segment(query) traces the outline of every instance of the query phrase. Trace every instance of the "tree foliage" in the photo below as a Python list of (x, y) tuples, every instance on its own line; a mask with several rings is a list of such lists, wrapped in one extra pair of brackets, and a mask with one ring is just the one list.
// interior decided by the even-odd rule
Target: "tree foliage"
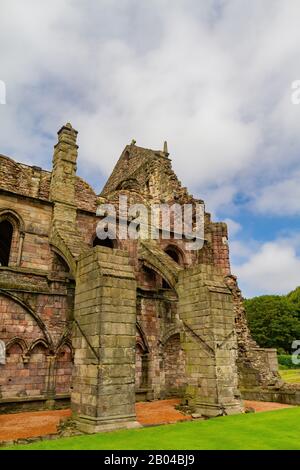
[(293, 304), (296, 310), (299, 317), (300, 319), (300, 287), (298, 287), (292, 291), (286, 296), (289, 301)]
[(253, 337), (259, 346), (269, 348), (277, 348), (280, 352), (292, 353), (292, 342), (295, 340), (300, 340), (300, 287), (286, 296), (279, 296), (271, 295), (256, 297), (251, 299), (245, 300), (245, 306), (248, 323)]

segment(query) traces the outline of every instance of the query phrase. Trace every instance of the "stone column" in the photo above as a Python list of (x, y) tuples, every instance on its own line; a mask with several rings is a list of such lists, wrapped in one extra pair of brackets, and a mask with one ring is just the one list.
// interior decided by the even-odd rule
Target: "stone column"
[(200, 265), (181, 272), (179, 276), (178, 288), (179, 300), (179, 315), (183, 323), (184, 331), (182, 338), (182, 346), (186, 353), (186, 372), (188, 385), (186, 389), (185, 400), (196, 412), (204, 416), (215, 416), (225, 414), (240, 413), (242, 409), (238, 388), (238, 380), (236, 363), (237, 353), (237, 346), (234, 319), (234, 312), (231, 293), (223, 281), (223, 276), (221, 271), (211, 266)]
[(135, 277), (126, 252), (98, 246), (88, 251), (80, 257), (77, 268), (75, 302), (75, 329), (73, 339), (73, 345), (75, 350), (73, 384), (71, 400), (73, 413), (78, 423), (78, 427), (85, 432), (97, 432), (138, 426), (135, 413), (135, 353), (136, 331), (136, 284)]
[(76, 225), (76, 217), (75, 190), (76, 174), (78, 150), (78, 146), (76, 142), (78, 132), (68, 123), (58, 131), (58, 141), (54, 148), (53, 162), (53, 166), (51, 178), (49, 199), (54, 203), (53, 214), (53, 224), (57, 223), (62, 224), (66, 227), (72, 227)]
[(47, 396), (46, 406), (50, 409), (55, 407), (55, 397), (56, 393), (55, 388), (55, 363), (56, 359), (55, 355), (49, 355), (47, 356), (48, 368), (45, 387), (46, 398)]

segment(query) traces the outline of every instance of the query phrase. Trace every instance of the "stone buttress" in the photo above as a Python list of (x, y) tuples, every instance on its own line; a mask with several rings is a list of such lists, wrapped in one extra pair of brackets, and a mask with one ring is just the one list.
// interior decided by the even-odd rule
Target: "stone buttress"
[(138, 427), (135, 414), (135, 352), (136, 310), (136, 280), (126, 252), (119, 250), (113, 250), (103, 247), (96, 247), (79, 258), (77, 267), (73, 343), (75, 350), (72, 397), (72, 410), (78, 422), (79, 428), (85, 432), (96, 432), (126, 427)]

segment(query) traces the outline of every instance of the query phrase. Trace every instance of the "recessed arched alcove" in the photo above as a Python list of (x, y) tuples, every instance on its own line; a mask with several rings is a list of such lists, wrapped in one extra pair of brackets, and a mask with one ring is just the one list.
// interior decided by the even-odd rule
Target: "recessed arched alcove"
[(165, 253), (173, 259), (177, 264), (182, 265), (183, 265), (183, 255), (179, 249), (174, 245), (169, 245), (164, 249)]
[(9, 220), (3, 220), (0, 224), (0, 266), (8, 266), (9, 263), (11, 247), (13, 234), (13, 227)]
[(115, 248), (115, 244), (114, 240), (113, 240), (109, 238), (103, 239), (103, 240), (96, 237), (93, 242), (93, 247), (98, 246), (100, 246), (110, 248), (112, 249)]

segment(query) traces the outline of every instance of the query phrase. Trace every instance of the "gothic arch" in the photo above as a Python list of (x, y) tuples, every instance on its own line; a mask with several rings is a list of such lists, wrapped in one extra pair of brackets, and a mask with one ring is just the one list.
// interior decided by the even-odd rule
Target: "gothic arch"
[(185, 388), (187, 384), (186, 373), (186, 355), (181, 342), (179, 329), (173, 328), (163, 339), (164, 342), (161, 348), (161, 354), (164, 373), (164, 384), (166, 396), (183, 396)]
[(51, 337), (44, 322), (43, 321), (34, 311), (31, 307), (17, 296), (16, 295), (2, 289), (0, 289), (0, 295), (2, 295), (12, 300), (21, 306), (28, 314), (32, 316), (41, 330), (45, 338), (45, 340), (51, 350), (53, 349), (53, 342)]
[(11, 339), (6, 343), (6, 351), (9, 352), (9, 350), (13, 345), (18, 344), (20, 347), (22, 351), (22, 354), (26, 354), (28, 350), (28, 346), (25, 340), (19, 337), (15, 337)]
[(71, 269), (70, 264), (67, 259), (61, 251), (53, 245), (51, 245), (51, 250), (60, 258), (61, 258), (68, 268), (70, 273), (71, 273)]
[(148, 342), (146, 336), (140, 323), (138, 322), (136, 322), (136, 328), (139, 335), (141, 339), (137, 338), (137, 343), (141, 348), (144, 354), (145, 353), (149, 353), (150, 351)]
[(42, 346), (47, 352), (48, 354), (50, 351), (50, 346), (45, 339), (41, 338), (37, 338), (39, 339), (34, 340), (29, 347), (28, 352), (27, 354), (30, 355), (36, 346)]
[(55, 379), (55, 386), (56, 394), (66, 393), (70, 393), (71, 382), (72, 380), (73, 358), (73, 350), (71, 342), (69, 338), (64, 338), (57, 347), (55, 353), (54, 371)]
[(144, 332), (142, 327), (138, 321), (136, 324), (136, 330), (137, 334), (136, 341), (135, 369), (135, 379), (136, 389), (139, 390), (148, 387), (149, 373), (149, 358), (150, 354), (149, 347), (146, 336)]
[(140, 186), (138, 182), (135, 178), (127, 178), (129, 179), (122, 180), (118, 185), (116, 189), (116, 191), (121, 190), (126, 190), (131, 191), (131, 190), (139, 192)]
[(185, 262), (185, 257), (183, 252), (177, 245), (170, 243), (172, 244), (168, 244), (164, 249), (164, 252), (169, 256), (177, 263), (181, 266), (184, 266)]
[(4, 221), (2, 220), (7, 220), (13, 225), (14, 229), (18, 229), (20, 233), (24, 233), (25, 231), (25, 225), (22, 217), (15, 211), (11, 209), (1, 209), (0, 212), (0, 222)]
[(73, 360), (74, 354), (74, 350), (73, 348), (71, 339), (68, 337), (62, 337), (55, 350), (56, 357), (57, 356), (58, 356), (62, 349), (67, 346), (70, 350), (72, 360)]
[(13, 210), (9, 209), (2, 209), (0, 212), (1, 238), (1, 263), (5, 266), (17, 266), (20, 264), (22, 253), (23, 241), (25, 233), (25, 227), (24, 222), (22, 218), (18, 213)]
[(148, 241), (140, 241), (139, 251), (138, 255), (140, 260), (142, 261), (144, 265), (155, 271), (176, 291), (179, 273), (182, 269), (180, 265), (177, 263), (159, 247), (156, 243)]
[(99, 239), (96, 234), (93, 240), (93, 247), (97, 246), (108, 247), (106, 248), (116, 249), (117, 247), (117, 245), (116, 240), (108, 237), (105, 239)]
[(170, 328), (161, 339), (160, 342), (163, 347), (171, 337), (177, 334), (179, 334), (183, 332), (183, 330), (182, 328), (178, 326), (173, 326), (175, 327)]
[(63, 238), (60, 230), (53, 226), (50, 241), (50, 245), (52, 249), (57, 251), (57, 252), (65, 261), (70, 268), (70, 274), (72, 274), (75, 278), (76, 274), (76, 258), (70, 248), (70, 247)]

